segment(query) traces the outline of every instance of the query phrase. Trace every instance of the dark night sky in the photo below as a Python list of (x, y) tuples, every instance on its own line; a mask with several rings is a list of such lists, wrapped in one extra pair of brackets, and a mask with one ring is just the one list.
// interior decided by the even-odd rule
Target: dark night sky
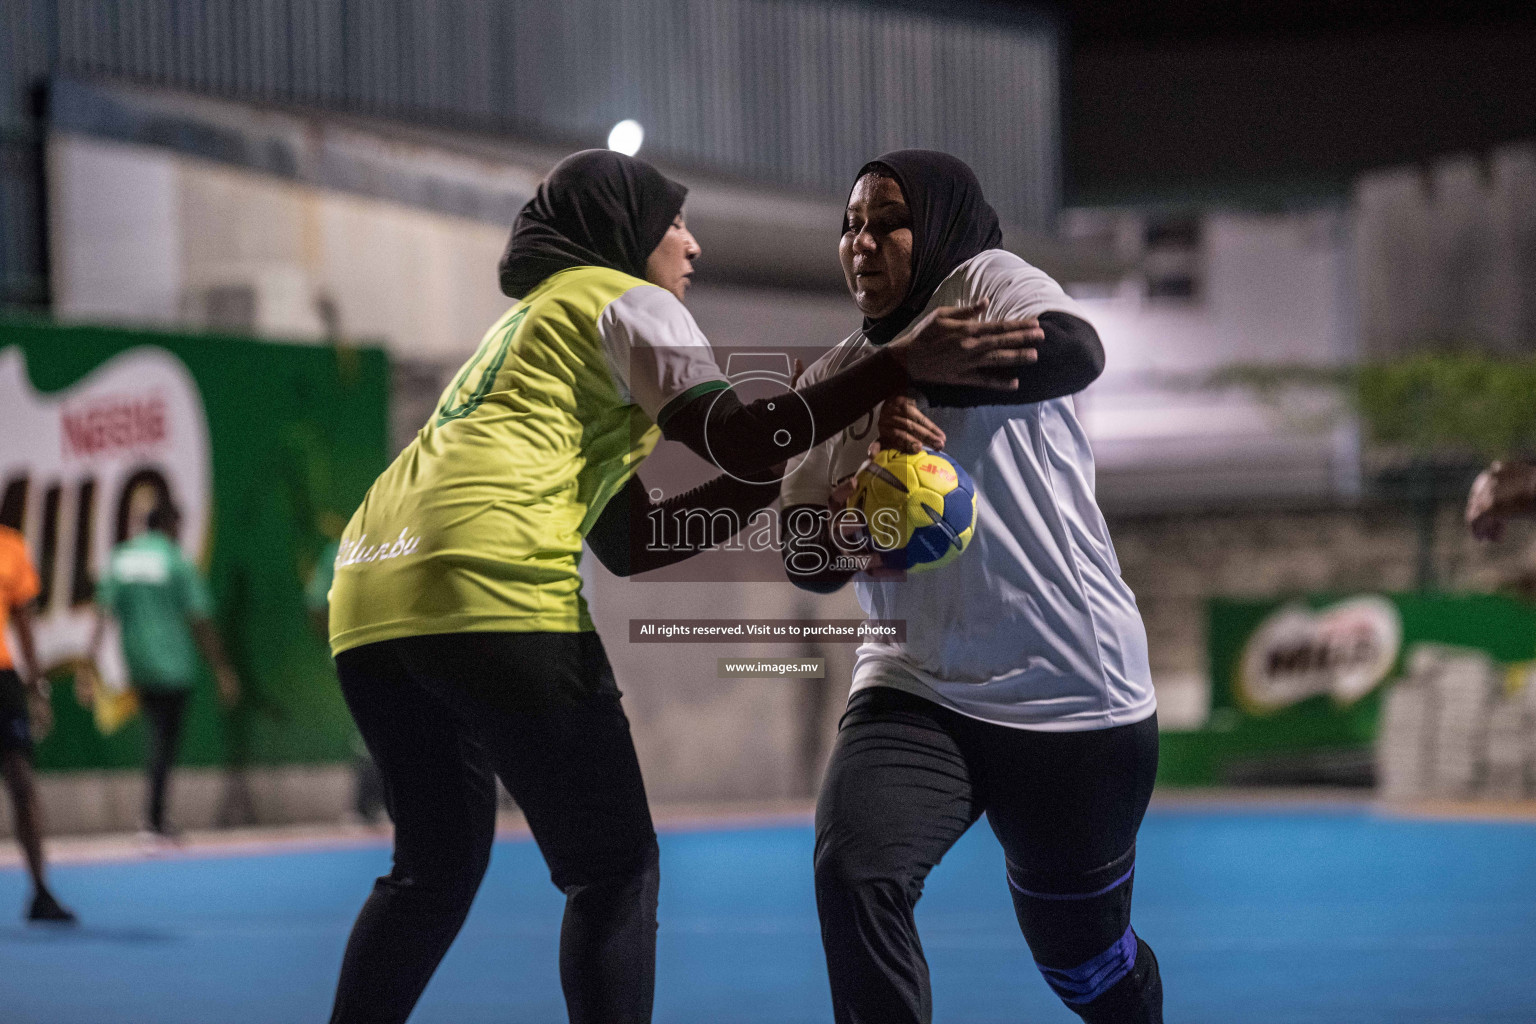
[(1424, 161), (1441, 154), (1481, 150), (1516, 139), (1536, 139), (1536, 3), (1477, 2), (1420, 6), (1405, 3), (1310, 0), (1264, 4), (1234, 0), (1135, 3), (1112, 0), (1062, 0), (1052, 5), (1066, 27), (1069, 44), (1065, 82), (1066, 197), (1069, 203), (1183, 201), (1205, 198), (1281, 203), (1291, 196), (1341, 191), (1353, 173), (1372, 167)]
[[(1419, 5), (1391, 0), (1297, 0), (1259, 3), (1240, 0), (1170, 0), (1134, 3), (1123, 0), (1061, 0), (1045, 4), (1061, 15), (1078, 47), (1117, 42), (1188, 41), (1218, 39), (1298, 38), (1361, 35), (1409, 29), (1439, 29), (1536, 23), (1536, 11), (1530, 2), (1475, 0), (1468, 2)], [(1025, 9), (1032, 5), (1022, 2), (1003, 5)]]

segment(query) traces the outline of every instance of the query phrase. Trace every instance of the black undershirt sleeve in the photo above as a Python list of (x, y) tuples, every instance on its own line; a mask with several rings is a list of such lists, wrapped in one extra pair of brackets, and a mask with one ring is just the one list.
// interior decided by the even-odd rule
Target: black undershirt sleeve
[[(666, 438), (684, 443), (704, 459), (743, 477), (758, 474), (821, 443), (891, 395), (903, 391), (911, 383), (895, 358), (882, 351), (827, 379), (798, 392), (805, 403), (764, 398), (745, 405), (730, 391), (702, 395), (666, 416), (662, 428)], [(1048, 311), (1038, 317), (1045, 337), (1038, 347), (1039, 361), (1018, 374), (1019, 389), (1010, 391), (954, 385), (915, 384), (932, 405), (941, 406), (1033, 403), (1073, 394), (1091, 384), (1104, 370), (1104, 350), (1095, 329), (1084, 320), (1066, 312)], [(635, 478), (625, 492), (612, 501), (587, 539), (606, 566), (624, 576), (616, 564), (636, 572), (680, 561), (699, 550), (646, 552), (649, 523), (645, 513), (654, 507)], [(854, 574), (829, 568), (838, 553), (827, 534), (831, 514), (822, 506), (804, 505), (784, 510), (785, 532), (783, 551), (787, 576), (799, 588), (827, 594), (841, 588)], [(745, 491), (765, 485), (748, 485), (724, 476), (700, 488), (661, 504), (676, 502), (675, 509), (723, 507), (725, 494), (749, 504), (754, 498)], [(613, 524), (625, 525), (625, 556), (611, 540), (619, 535)], [(815, 524), (816, 529), (791, 530), (791, 517)], [(641, 508), (639, 515), (614, 511), (620, 505)], [(771, 496), (751, 508), (747, 514), (772, 502)], [(775, 435), (788, 436), (788, 443), (775, 443)], [(727, 538), (711, 538), (711, 546)], [(722, 488), (705, 496), (707, 488)]]
[[(627, 576), (673, 564), (725, 541), (745, 526), (753, 514), (777, 499), (782, 464), (845, 428), (886, 398), (904, 391), (911, 382), (904, 369), (891, 354), (882, 351), (832, 376), (798, 391), (799, 399), (783, 395), (764, 398), (745, 404), (729, 389), (697, 396), (675, 410), (662, 410), (663, 434), (728, 472), (684, 494), (653, 503), (638, 476), (631, 478), (623, 491), (610, 500), (585, 538), (592, 551), (613, 574)], [(702, 512), (710, 535), (692, 546), (657, 548), (651, 544), (652, 523), (658, 510), (668, 523), (690, 511)], [(731, 520), (709, 514), (727, 509), (736, 514)], [(763, 475), (772, 477), (772, 483), (748, 482)]]
[(1034, 403), (1077, 393), (1085, 388), (1102, 374), (1105, 363), (1104, 349), (1095, 329), (1082, 318), (1061, 311), (1047, 311), (1037, 318), (1046, 337), (1037, 347), (1039, 361), (1018, 373), (1018, 390), (1006, 391), (978, 387), (920, 383), (915, 385), (932, 406), (965, 407), (989, 405)]
[(806, 451), (850, 425), (883, 400), (906, 389), (910, 381), (903, 367), (891, 353), (882, 350), (842, 371), (798, 391), (799, 399), (783, 396), (762, 398), (744, 405), (730, 389), (698, 396), (675, 411), (663, 410), (661, 426), (666, 438), (683, 443), (704, 459), (740, 477), (751, 477)]
[[(772, 503), (780, 493), (778, 479), (766, 484), (743, 482), (724, 474), (687, 492), (661, 501), (653, 501), (637, 475), (630, 478), (624, 490), (610, 499), (584, 540), (610, 573), (625, 577), (674, 564), (728, 540), (748, 524), (754, 514)], [(702, 513), (692, 521), (703, 523), (706, 535), (702, 537), (689, 528), (678, 538), (669, 527), (665, 536), (678, 543), (663, 547), (653, 543), (652, 531), (658, 511), (664, 524), (676, 523), (692, 510)], [(729, 509), (731, 517), (714, 514)]]

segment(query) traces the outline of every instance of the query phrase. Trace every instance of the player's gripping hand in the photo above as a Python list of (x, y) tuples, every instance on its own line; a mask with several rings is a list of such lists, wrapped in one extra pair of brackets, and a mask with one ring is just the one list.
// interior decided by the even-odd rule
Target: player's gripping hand
[(77, 702), (83, 708), (89, 709), (93, 708), (98, 690), (102, 688), (99, 672), (94, 660), (86, 659), (77, 662), (74, 667), (74, 691)]
[(1521, 461), (1509, 462), (1494, 462), (1475, 480), (1468, 497), (1465, 519), (1474, 536), (1481, 540), (1498, 540), (1502, 534), (1506, 520), (1512, 516), (1536, 514), (1536, 465)]
[(938, 384), (977, 386), (1006, 391), (1018, 389), (1018, 372), (1038, 359), (1037, 345), (1045, 339), (1037, 318), (991, 321), (978, 319), (988, 306), (984, 299), (970, 305), (937, 308), (885, 347), (902, 363), (912, 380)]
[(219, 698), (225, 707), (233, 707), (240, 701), (241, 687), (238, 677), (231, 667), (227, 665), (220, 665), (215, 668), (215, 676)]
[(867, 459), (855, 472), (844, 476), (835, 482), (828, 499), (829, 523), (829, 535), (834, 545), (844, 554), (866, 551), (868, 542), (866, 526), (861, 517), (845, 514), (856, 487), (856, 474), (870, 463), (881, 448), (879, 441), (868, 444)]
[(908, 454), (916, 454), (926, 447), (936, 450), (942, 450), (946, 440), (944, 432), (923, 413), (913, 399), (904, 395), (891, 397), (882, 403), (878, 420), (879, 447), (888, 449), (893, 448)]
[(902, 570), (885, 568), (871, 556), (873, 547), (864, 518), (848, 507), (855, 491), (858, 473), (868, 467), (884, 445), (877, 441), (869, 444), (867, 450), (868, 457), (858, 470), (836, 481), (828, 500), (828, 538), (836, 549), (844, 555), (859, 556), (866, 566), (860, 571), (868, 579), (903, 579), (905, 574)]

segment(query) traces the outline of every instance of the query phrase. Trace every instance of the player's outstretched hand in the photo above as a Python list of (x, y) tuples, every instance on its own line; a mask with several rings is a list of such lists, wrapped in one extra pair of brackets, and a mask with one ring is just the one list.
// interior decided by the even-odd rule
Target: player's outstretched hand
[(54, 718), (50, 697), (50, 692), (45, 677), (39, 677), (28, 686), (27, 700), (33, 740), (38, 742), (47, 737), (53, 728)]
[(1481, 540), (1497, 540), (1502, 534), (1506, 520), (1514, 516), (1536, 514), (1536, 465), (1525, 461), (1503, 462), (1493, 462), (1475, 481), (1469, 494), (1465, 519), (1474, 536)]
[(77, 702), (83, 708), (89, 709), (93, 708), (97, 691), (101, 685), (99, 673), (94, 660), (83, 660), (76, 663), (74, 669), (74, 691)]
[(969, 305), (936, 308), (902, 336), (889, 343), (887, 350), (901, 360), (912, 380), (932, 383), (986, 387), (1002, 391), (1017, 390), (1019, 371), (1038, 360), (1037, 345), (1045, 339), (1037, 318), (991, 321), (978, 319), (988, 306), (985, 299)]
[(925, 446), (937, 450), (942, 450), (946, 440), (944, 432), (923, 413), (913, 399), (904, 395), (891, 397), (882, 403), (878, 420), (879, 447), (896, 449), (908, 454), (917, 454)]

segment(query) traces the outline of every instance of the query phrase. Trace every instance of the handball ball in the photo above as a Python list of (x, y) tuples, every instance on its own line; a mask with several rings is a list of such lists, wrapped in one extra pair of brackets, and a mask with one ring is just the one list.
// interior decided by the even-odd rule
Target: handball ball
[(848, 507), (861, 511), (877, 555), (884, 568), (920, 572), (946, 565), (961, 554), (974, 534), (977, 511), (974, 483), (964, 469), (946, 453), (926, 449), (911, 455), (895, 449), (883, 449), (865, 463), (857, 473)]

